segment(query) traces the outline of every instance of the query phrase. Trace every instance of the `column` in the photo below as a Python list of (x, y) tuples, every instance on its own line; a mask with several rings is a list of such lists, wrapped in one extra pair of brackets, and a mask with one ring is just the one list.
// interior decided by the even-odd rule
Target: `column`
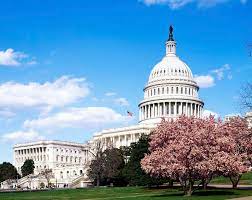
[(177, 113), (177, 102), (175, 102), (174, 107), (174, 114), (176, 117)]
[(168, 112), (169, 117), (171, 117), (171, 102), (168, 102), (169, 109)]
[(191, 102), (190, 104), (190, 116), (194, 115), (193, 114), (193, 109), (192, 111), (193, 107)]
[(185, 108), (185, 115), (188, 116), (188, 103), (186, 101)]
[(124, 146), (127, 146), (127, 135), (124, 135)]
[(163, 116), (166, 116), (166, 106), (164, 101), (163, 104)]
[(145, 104), (144, 109), (145, 119), (147, 119), (147, 106)]
[(151, 112), (150, 107), (150, 103), (148, 106), (148, 116), (149, 120), (151, 116), (150, 114), (151, 114), (150, 110)]
[(155, 104), (151, 104), (152, 108), (151, 116), (154, 117), (155, 115), (153, 114), (155, 114), (154, 110), (155, 112), (154, 105)]
[(145, 119), (147, 119), (148, 112), (147, 107), (147, 105), (145, 105)]

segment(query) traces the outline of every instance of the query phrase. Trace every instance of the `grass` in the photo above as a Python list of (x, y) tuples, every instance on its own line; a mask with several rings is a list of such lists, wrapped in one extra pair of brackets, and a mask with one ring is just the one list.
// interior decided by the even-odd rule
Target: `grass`
[(167, 199), (172, 200), (185, 200), (189, 199), (204, 200), (210, 200), (214, 199), (219, 200), (228, 199), (246, 196), (252, 196), (252, 190), (247, 190), (215, 189), (204, 191), (198, 191), (194, 193), (192, 197), (184, 197), (182, 192), (176, 189), (150, 189), (139, 187), (127, 187), (123, 188), (102, 188), (82, 189), (60, 190), (45, 191), (33, 192), (26, 192), (4, 193), (0, 193), (0, 199), (3, 200), (51, 200), (102, 200), (114, 200), (118, 199), (129, 200), (163, 200)]
[[(239, 183), (240, 184), (246, 185), (250, 185), (251, 184), (252, 186), (252, 172), (248, 172), (248, 173), (243, 174)], [(219, 177), (214, 178), (211, 182), (211, 184), (231, 184), (231, 183), (230, 179), (226, 177), (221, 176)]]

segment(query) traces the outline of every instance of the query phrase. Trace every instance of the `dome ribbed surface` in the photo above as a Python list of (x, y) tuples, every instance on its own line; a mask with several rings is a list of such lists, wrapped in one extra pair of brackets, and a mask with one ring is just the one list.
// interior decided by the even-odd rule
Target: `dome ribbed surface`
[(186, 79), (190, 81), (193, 81), (193, 76), (191, 71), (187, 64), (185, 63), (181, 60), (175, 55), (173, 56), (166, 56), (157, 64), (153, 68), (149, 77), (149, 83), (165, 80), (172, 79)]

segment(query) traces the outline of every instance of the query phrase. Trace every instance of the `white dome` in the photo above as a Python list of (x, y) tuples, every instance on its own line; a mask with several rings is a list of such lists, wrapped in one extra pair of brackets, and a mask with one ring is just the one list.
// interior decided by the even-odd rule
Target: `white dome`
[(194, 81), (192, 72), (188, 66), (176, 55), (176, 43), (173, 37), (173, 29), (171, 26), (170, 29), (169, 38), (166, 42), (166, 54), (159, 63), (155, 65), (150, 74), (148, 82), (144, 89), (144, 99), (140, 102), (139, 107), (139, 122), (146, 124), (158, 124), (161, 120), (163, 118), (170, 120), (171, 119), (175, 119), (182, 115), (198, 117), (202, 117), (202, 110), (204, 105), (203, 101), (199, 98), (198, 93), (199, 88), (196, 82)]
[(187, 64), (182, 61), (175, 55), (167, 55), (157, 64), (153, 68), (149, 77), (149, 83), (155, 82), (158, 81), (176, 79), (182, 79), (186, 80), (193, 81), (193, 76), (191, 71)]

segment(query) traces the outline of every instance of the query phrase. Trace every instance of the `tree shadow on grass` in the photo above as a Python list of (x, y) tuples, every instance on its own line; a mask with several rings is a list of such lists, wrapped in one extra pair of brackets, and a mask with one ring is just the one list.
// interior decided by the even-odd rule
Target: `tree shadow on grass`
[(208, 190), (206, 191), (197, 191), (194, 193), (192, 194), (195, 196), (222, 196), (229, 195), (233, 195), (235, 194), (234, 191), (220, 190)]
[[(219, 196), (232, 196), (236, 194), (232, 191), (222, 190), (208, 190), (206, 191), (197, 191), (192, 194), (192, 198), (195, 197), (202, 197), (209, 196), (207, 197), (212, 196), (214, 197)], [(181, 191), (173, 192), (166, 191), (168, 192), (163, 192), (162, 194), (158, 194), (151, 197), (155, 198), (166, 197), (168, 198), (169, 197), (183, 197), (184, 195), (185, 194)]]

